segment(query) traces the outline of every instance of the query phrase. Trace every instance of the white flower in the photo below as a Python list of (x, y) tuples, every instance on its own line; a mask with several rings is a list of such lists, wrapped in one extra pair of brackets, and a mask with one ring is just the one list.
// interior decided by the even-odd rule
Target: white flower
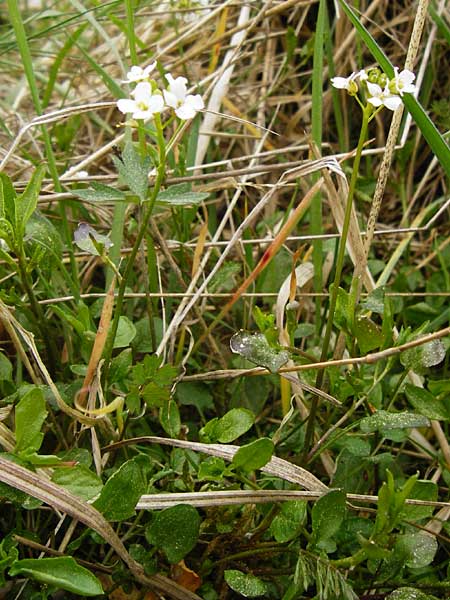
[(338, 89), (342, 89), (349, 90), (353, 81), (359, 76), (359, 73), (353, 72), (350, 76), (346, 78), (342, 77), (335, 77), (331, 78), (331, 82), (334, 87)]
[(199, 94), (195, 95), (187, 94), (187, 79), (184, 77), (177, 77), (176, 79), (169, 73), (165, 76), (169, 82), (168, 89), (163, 91), (165, 101), (168, 106), (174, 109), (177, 116), (181, 119), (185, 120), (193, 118), (199, 110), (204, 109), (204, 104), (203, 100)]
[(143, 81), (147, 81), (151, 72), (153, 71), (156, 65), (156, 61), (143, 68), (139, 66), (132, 66), (130, 71), (126, 74), (127, 78), (123, 83), (137, 83)]
[(123, 113), (132, 113), (132, 117), (135, 119), (149, 119), (156, 113), (161, 112), (164, 106), (164, 102), (163, 97), (159, 94), (153, 94), (152, 88), (149, 82), (139, 82), (132, 93), (133, 99), (122, 99), (118, 100), (117, 105), (118, 109)]
[(394, 79), (391, 80), (389, 84), (389, 88), (391, 92), (399, 94), (401, 97), (405, 93), (413, 93), (416, 91), (416, 87), (413, 82), (415, 78), (415, 74), (408, 70), (404, 70), (399, 73), (398, 67), (394, 67)]
[(369, 94), (368, 101), (371, 104), (376, 107), (384, 106), (390, 110), (395, 111), (401, 104), (401, 100), (398, 95), (392, 94), (388, 86), (383, 89), (377, 84), (372, 83), (368, 81), (366, 83)]

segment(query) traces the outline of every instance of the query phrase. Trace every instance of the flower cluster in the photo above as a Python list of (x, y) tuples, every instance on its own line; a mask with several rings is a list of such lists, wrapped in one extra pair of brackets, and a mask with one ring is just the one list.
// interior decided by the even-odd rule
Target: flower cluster
[(194, 117), (198, 111), (204, 108), (203, 98), (199, 94), (193, 95), (187, 93), (187, 79), (183, 77), (174, 78), (169, 72), (166, 76), (169, 86), (162, 91), (158, 89), (156, 82), (149, 77), (156, 66), (156, 61), (144, 68), (137, 66), (132, 66), (124, 83), (136, 84), (130, 98), (118, 100), (117, 107), (124, 114), (131, 114), (134, 119), (146, 120), (161, 112), (166, 106), (172, 108), (180, 119), (186, 120)]
[(416, 87), (414, 84), (415, 74), (408, 70), (399, 71), (398, 67), (394, 67), (394, 76), (391, 80), (377, 68), (370, 69), (352, 73), (349, 77), (335, 77), (331, 79), (332, 85), (339, 89), (345, 89), (351, 95), (356, 96), (361, 86), (364, 86), (367, 94), (367, 101), (376, 108), (384, 106), (390, 110), (395, 111), (401, 104), (401, 98), (404, 93), (416, 93)]

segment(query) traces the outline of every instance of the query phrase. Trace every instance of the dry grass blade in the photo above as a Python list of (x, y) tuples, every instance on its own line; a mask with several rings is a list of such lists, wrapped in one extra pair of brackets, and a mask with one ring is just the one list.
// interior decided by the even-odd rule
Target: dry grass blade
[[(188, 449), (210, 455), (219, 457), (225, 460), (231, 461), (233, 457), (240, 447), (236, 445), (226, 444), (210, 444), (153, 436), (144, 436), (129, 439), (107, 446), (104, 450), (112, 450), (127, 445), (133, 445), (145, 443), (159, 444)], [(283, 459), (277, 457), (273, 457), (261, 470), (266, 473), (279, 477), (287, 481), (298, 484), (308, 490), (315, 491), (325, 491), (329, 488), (308, 471)]]
[[(225, 506), (231, 505), (282, 502), (297, 500), (308, 502), (317, 500), (327, 492), (320, 493), (312, 491), (282, 490), (231, 490), (227, 491), (193, 492), (158, 494), (146, 494), (141, 497), (135, 509), (152, 510), (164, 509), (177, 504), (188, 504), (198, 507)], [(449, 510), (450, 502), (429, 501), (409, 498), (405, 500), (405, 504), (412, 506), (429, 506)], [(378, 504), (378, 496), (370, 495), (347, 493), (347, 499), (352, 502), (358, 502), (364, 504)]]

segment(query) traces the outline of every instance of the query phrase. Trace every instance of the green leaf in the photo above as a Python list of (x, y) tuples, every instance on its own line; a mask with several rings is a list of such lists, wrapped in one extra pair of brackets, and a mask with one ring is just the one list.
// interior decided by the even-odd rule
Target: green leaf
[(411, 568), (422, 568), (428, 566), (433, 560), (438, 548), (437, 542), (434, 536), (418, 530), (417, 532), (409, 533), (399, 536), (394, 547), (394, 552), (404, 556), (406, 565)]
[(0, 238), (4, 240), (7, 244), (10, 249), (14, 249), (14, 246), (16, 238), (15, 232), (13, 226), (6, 218), (0, 218)]
[(156, 203), (172, 206), (180, 206), (198, 204), (208, 198), (209, 194), (204, 192), (194, 192), (190, 190), (190, 185), (182, 183), (171, 186), (159, 193), (156, 199)]
[(205, 411), (214, 409), (214, 404), (213, 397), (209, 390), (208, 386), (200, 382), (181, 382), (177, 385), (176, 392), (176, 396), (180, 405), (192, 405), (196, 407), (202, 417), (204, 412)]
[(170, 399), (170, 389), (166, 387), (162, 387), (158, 385), (153, 381), (150, 381), (142, 390), (141, 394), (146, 403), (150, 407), (162, 407), (168, 403)]
[(135, 148), (133, 143), (128, 141), (125, 145), (122, 155), (122, 161), (116, 157), (112, 157), (120, 175), (127, 185), (129, 189), (133, 192), (143, 201), (146, 199), (148, 187), (148, 175), (150, 167), (150, 158), (143, 159)]
[(252, 598), (262, 596), (266, 594), (268, 590), (267, 585), (262, 580), (251, 574), (246, 574), (237, 570), (225, 570), (224, 574), (224, 578), (229, 587), (234, 591), (247, 598)]
[(264, 334), (260, 333), (256, 333), (252, 334), (244, 331), (240, 331), (233, 335), (230, 341), (230, 347), (233, 352), (242, 356), (251, 362), (265, 368), (269, 369), (272, 373), (276, 373), (289, 359), (289, 353), (285, 350), (278, 350), (270, 346)]
[(78, 595), (89, 596), (103, 595), (103, 589), (98, 579), (89, 571), (85, 568), (80, 566), (72, 557), (57, 557), (55, 558), (25, 559), (14, 562), (9, 571), (10, 576), (20, 575), (31, 578), (40, 582)]
[(165, 405), (160, 408), (160, 412), (159, 417), (161, 425), (166, 433), (173, 438), (177, 438), (180, 432), (181, 428), (181, 421), (178, 406), (174, 400), (169, 400)]
[(45, 165), (41, 165), (33, 172), (32, 176), (23, 193), (16, 198), (16, 228), (22, 237), (26, 227), (26, 225), (36, 208), (42, 182), (46, 169)]
[(280, 511), (273, 520), (270, 526), (270, 532), (278, 543), (284, 543), (292, 540), (297, 536), (306, 517), (307, 511), (306, 502), (298, 501), (290, 501), (288, 502), (283, 502), (280, 507)]
[(110, 373), (110, 380), (116, 383), (120, 382), (127, 378), (130, 369), (132, 365), (132, 352), (131, 348), (127, 348), (115, 356), (111, 362)]
[(0, 351), (0, 381), (12, 381), (12, 368), (13, 370), (12, 364), (8, 358)]
[(125, 316), (121, 315), (119, 319), (118, 327), (116, 336), (114, 342), (113, 348), (119, 348), (128, 347), (134, 338), (136, 334), (136, 329), (133, 323)]
[(417, 589), (410, 587), (403, 587), (397, 589), (386, 597), (386, 600), (438, 600), (436, 597), (425, 593)]
[(350, 299), (350, 295), (346, 291), (339, 287), (338, 290), (336, 302), (336, 308), (333, 317), (333, 322), (338, 328), (348, 332), (351, 331), (353, 318), (350, 307), (351, 305)]
[(384, 341), (384, 337), (380, 328), (370, 319), (367, 317), (359, 316), (355, 319), (354, 326), (354, 331), (360, 350), (364, 355), (372, 350), (380, 347)]
[(91, 188), (85, 189), (79, 189), (73, 190), (73, 193), (85, 200), (93, 202), (108, 202), (127, 201), (127, 197), (124, 192), (111, 186), (95, 182), (90, 182)]
[(371, 433), (377, 431), (383, 433), (384, 430), (401, 429), (407, 429), (415, 427), (429, 427), (430, 425), (429, 419), (421, 415), (407, 412), (393, 413), (384, 410), (380, 410), (370, 416), (363, 418), (360, 423), (360, 429), (365, 433)]
[(252, 412), (246, 409), (241, 408), (237, 408), (231, 410), (215, 422), (213, 430), (210, 434), (218, 441), (222, 443), (228, 443), (233, 441), (248, 431), (252, 426), (254, 422), (254, 416)]
[(88, 501), (93, 499), (100, 493), (103, 486), (101, 479), (85, 465), (76, 465), (72, 467), (62, 467), (54, 469), (52, 476), (52, 481), (57, 484), (63, 487), (84, 500)]
[[(438, 159), (447, 176), (450, 177), (450, 149), (446, 142), (420, 104), (412, 94), (404, 94), (402, 98), (404, 104), (425, 138), (434, 154)], [(345, 0), (339, 0), (343, 10), (374, 57), (389, 78), (394, 77), (394, 67), (370, 33), (360, 21), (356, 14)]]
[(41, 389), (37, 387), (32, 387), (23, 397), (17, 405), (15, 411), (16, 433), (16, 443), (15, 452), (26, 452), (31, 453), (39, 450), (43, 439), (43, 433), (41, 433), (41, 428), (47, 415), (45, 398)]
[(403, 485), (400, 489), (395, 489), (395, 484), (394, 477), (388, 469), (386, 472), (387, 478), (380, 488), (378, 495), (378, 501), (374, 532), (374, 536), (385, 536), (391, 532), (401, 519), (401, 515), (404, 508), (406, 499), (408, 498), (417, 482), (417, 475), (411, 476)]
[(198, 539), (201, 520), (196, 509), (189, 505), (177, 505), (166, 509), (156, 514), (146, 531), (146, 536), (148, 541), (164, 551), (169, 562), (173, 564), (177, 563), (185, 557), (195, 546)]
[(16, 200), (17, 196), (11, 180), (8, 175), (2, 172), (0, 175), (0, 219), (6, 219), (11, 225), (15, 225), (16, 221)]
[(53, 259), (60, 260), (62, 253), (62, 243), (60, 235), (58, 231), (51, 221), (37, 211), (36, 210), (27, 223), (26, 228), (26, 244), (28, 255), (31, 255), (31, 253), (40, 251), (41, 260), (39, 262), (40, 268), (49, 268), (54, 264), (54, 260), (48, 260)]
[(234, 456), (232, 462), (233, 465), (244, 470), (249, 471), (260, 469), (268, 463), (272, 457), (274, 450), (274, 445), (271, 439), (263, 437), (243, 446), (241, 446)]
[(224, 459), (218, 457), (210, 456), (201, 462), (198, 471), (198, 479), (200, 480), (222, 481), (224, 476), (228, 473), (226, 464)]
[(441, 340), (437, 339), (416, 347), (411, 348), (403, 352), (400, 357), (400, 361), (405, 368), (413, 370), (419, 374), (423, 374), (427, 368), (438, 365), (444, 360), (446, 352), (445, 348)]
[(141, 495), (146, 492), (146, 478), (137, 457), (122, 464), (107, 481), (102, 490), (99, 497), (94, 503), (94, 507), (102, 513), (107, 520), (112, 521), (121, 521), (135, 515), (135, 507)]
[[(438, 487), (436, 483), (426, 480), (417, 480), (412, 489), (408, 495), (408, 498), (422, 500), (430, 502), (434, 502), (438, 500)], [(404, 506), (402, 513), (402, 518), (411, 521), (418, 521), (430, 517), (436, 508), (431, 505), (412, 505), (408, 504)]]
[(374, 289), (367, 297), (365, 301), (361, 304), (361, 308), (378, 314), (383, 315), (384, 314), (385, 286), (381, 286)]
[(443, 402), (438, 400), (428, 391), (420, 387), (409, 384), (405, 384), (405, 389), (406, 397), (415, 410), (420, 414), (433, 420), (448, 420), (450, 416)]
[(329, 549), (328, 542), (330, 542), (339, 529), (345, 517), (347, 511), (346, 504), (346, 494), (340, 490), (333, 490), (320, 497), (314, 505), (312, 511), (312, 537), (311, 544), (321, 549)]

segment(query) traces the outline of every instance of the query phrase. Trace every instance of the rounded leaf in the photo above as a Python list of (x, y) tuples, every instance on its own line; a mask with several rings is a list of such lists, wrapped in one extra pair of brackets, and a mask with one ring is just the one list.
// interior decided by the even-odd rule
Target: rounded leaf
[(148, 541), (165, 552), (169, 562), (173, 564), (180, 561), (193, 549), (197, 542), (201, 520), (196, 509), (189, 505), (180, 504), (163, 510), (156, 515), (147, 529), (146, 534)]
[(271, 459), (274, 449), (274, 443), (268, 438), (261, 438), (241, 447), (234, 456), (232, 463), (237, 467), (249, 471), (259, 469), (266, 465)]
[(213, 434), (218, 441), (222, 443), (228, 443), (233, 441), (248, 431), (252, 426), (254, 422), (254, 416), (252, 412), (246, 409), (241, 408), (237, 408), (229, 411), (215, 423)]
[(226, 570), (224, 573), (224, 577), (226, 582), (231, 589), (245, 597), (252, 598), (264, 595), (267, 591), (267, 586), (262, 580), (251, 574), (246, 574), (237, 570)]

